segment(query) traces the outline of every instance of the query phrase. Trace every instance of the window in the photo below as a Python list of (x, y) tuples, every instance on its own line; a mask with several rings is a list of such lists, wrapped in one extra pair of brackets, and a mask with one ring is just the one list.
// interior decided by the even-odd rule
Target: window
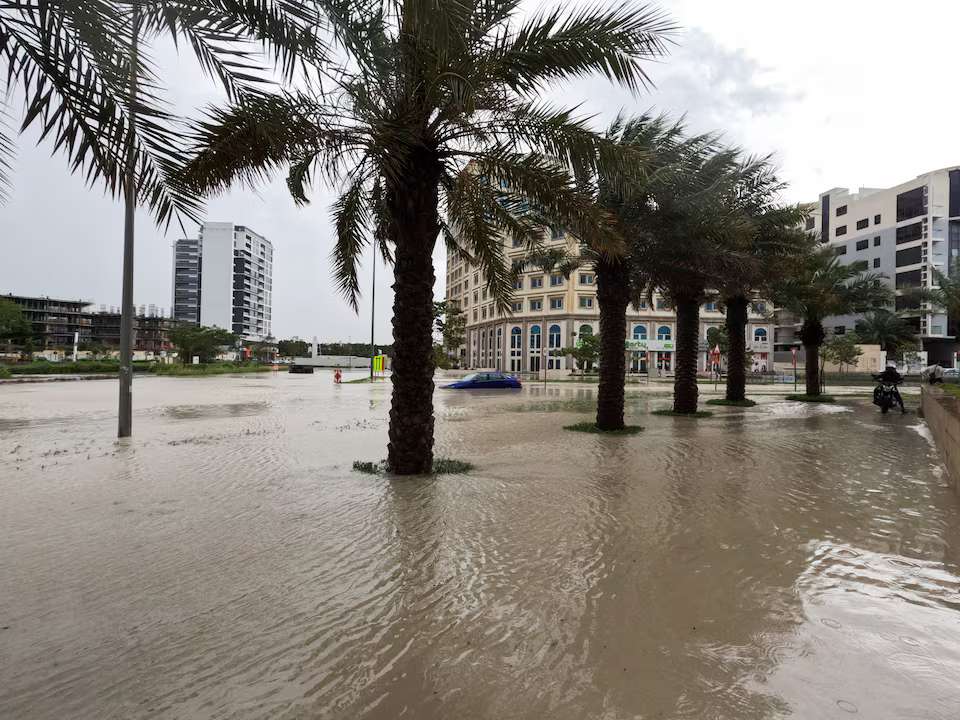
[(873, 221), (875, 225), (881, 223), (881, 216), (880, 214), (876, 214)]
[(869, 239), (863, 239), (856, 242), (856, 250), (859, 251), (863, 250), (868, 249), (869, 245)]
[(579, 299), (579, 307), (585, 309), (592, 309), (594, 305), (594, 298), (591, 296), (581, 296)]
[(873, 238), (873, 247), (877, 247), (881, 245), (881, 236), (877, 236)]
[(479, 300), (479, 293), (476, 291), (474, 291), (473, 296), (473, 304), (477, 304)]
[(639, 324), (634, 326), (633, 331), (633, 340), (647, 340), (647, 329), (646, 325)]
[(512, 312), (521, 312), (523, 306), (522, 301), (517, 301), (512, 303), (511, 308)]
[(478, 320), (478, 311), (479, 310), (475, 309), (473, 311), (473, 320), (476, 321)]
[(530, 285), (531, 289), (542, 288), (543, 286), (543, 276), (535, 276), (530, 278)]
[(561, 228), (552, 227), (551, 230), (551, 239), (555, 240), (564, 237), (564, 230)]
[(857, 230), (861, 230), (867, 228), (869, 225), (869, 218), (865, 218), (857, 221), (856, 226)]
[(815, 225), (815, 217), (807, 217), (805, 224), (805, 229), (809, 231), (814, 229)]
[(550, 283), (551, 287), (562, 286), (564, 279), (562, 275), (556, 274), (552, 274), (550, 277)]
[(834, 330), (834, 334), (837, 335), (844, 335), (846, 331), (846, 327), (841, 325), (839, 326), (835, 326)]
[(512, 247), (515, 248), (521, 247), (523, 244), (523, 240), (519, 238), (514, 237), (512, 240)]
[(481, 317), (482, 319), (486, 319), (487, 317), (487, 309), (485, 306), (481, 311)]
[(844, 244), (843, 246), (840, 246), (836, 247), (836, 253), (838, 256), (841, 255), (845, 255), (847, 252), (847, 248)]
[(593, 329), (591, 325), (585, 324), (580, 326), (579, 332), (579, 336), (582, 338), (594, 335), (593, 334)]
[(844, 205), (842, 206), (838, 206), (836, 209), (836, 216), (839, 217), (847, 214), (847, 207), (848, 206)]
[(903, 296), (897, 296), (895, 299), (895, 310), (898, 312), (909, 310), (920, 309), (921, 301), (919, 297)]
[(661, 341), (668, 341), (672, 339), (672, 332), (670, 326), (659, 326), (657, 333), (657, 339)]
[(543, 305), (542, 303), (542, 299), (530, 299), (529, 303), (530, 307), (530, 311), (537, 311), (542, 310)]
[(554, 297), (550, 299), (550, 310), (558, 310), (563, 309), (563, 297)]
[(901, 267), (916, 264), (922, 262), (922, 255), (923, 249), (922, 245), (917, 245), (917, 246), (902, 250), (898, 250), (896, 253), (896, 267)]
[(593, 285), (595, 281), (594, 275), (589, 273), (580, 273), (579, 280), (580, 284), (585, 285)]
[(922, 281), (921, 270), (917, 269), (912, 271), (897, 273), (895, 284), (897, 289), (920, 287)]
[(762, 328), (756, 328), (754, 331), (754, 343), (766, 343), (768, 338), (768, 334), (766, 329)]
[(555, 349), (559, 349), (561, 346), (561, 329), (559, 325), (551, 325), (548, 334), (548, 348)]
[(704, 310), (707, 312), (717, 312), (717, 303), (714, 301), (712, 301), (704, 304)]
[(530, 330), (529, 337), (529, 346), (531, 350), (539, 350), (541, 346), (541, 330), (539, 325), (533, 325)]
[(918, 222), (896, 228), (896, 243), (897, 245), (922, 239), (923, 233), (922, 226), (922, 222)]
[(664, 310), (668, 309), (666, 301), (663, 297), (657, 297), (656, 302), (656, 310)]
[(873, 268), (875, 269), (879, 268), (881, 263), (880, 258), (874, 258), (873, 261)]
[(897, 211), (896, 218), (898, 222), (922, 215), (925, 215), (927, 211), (927, 199), (926, 186), (922, 186), (897, 195)]
[(835, 231), (835, 236), (839, 237), (840, 236), (845, 235), (847, 231), (847, 229), (846, 225), (842, 225), (844, 226), (838, 226)]

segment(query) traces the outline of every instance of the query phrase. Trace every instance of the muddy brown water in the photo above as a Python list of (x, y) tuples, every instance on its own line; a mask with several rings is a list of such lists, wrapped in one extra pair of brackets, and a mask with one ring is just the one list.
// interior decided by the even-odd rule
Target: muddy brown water
[(647, 429), (639, 436), (614, 438), (565, 432), (561, 426), (590, 416), (595, 389), (571, 384), (499, 393), (436, 392), (438, 454), (476, 462), (472, 475), (390, 480), (351, 472), (351, 461), (384, 455), (389, 385), (332, 385), (328, 376), (266, 376), (136, 379), (134, 441), (114, 444), (115, 385), (109, 381), (0, 387), (0, 718), (604, 718), (960, 718), (960, 500), (948, 485), (925, 427), (915, 415), (882, 417), (863, 399), (820, 408), (770, 400), (751, 410), (721, 408), (710, 420), (684, 420), (645, 414), (668, 403), (664, 396), (630, 395), (627, 413)]

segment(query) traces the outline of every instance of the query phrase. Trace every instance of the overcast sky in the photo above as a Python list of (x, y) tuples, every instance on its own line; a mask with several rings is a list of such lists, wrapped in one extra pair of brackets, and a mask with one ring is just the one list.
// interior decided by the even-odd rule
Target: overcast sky
[[(578, 81), (552, 91), (555, 101), (581, 104), (602, 125), (622, 109), (630, 113), (650, 108), (686, 115), (693, 130), (722, 130), (730, 142), (754, 153), (773, 153), (790, 188), (784, 199), (807, 202), (829, 187), (887, 186), (903, 182), (921, 173), (960, 162), (955, 135), (960, 99), (953, 91), (956, 59), (954, 33), (960, 19), (960, 5), (948, 0), (928, 0), (911, 5), (885, 0), (770, 2), (766, 0), (675, 0), (661, 4), (683, 28), (671, 57), (649, 67), (657, 90), (637, 98), (595, 79)], [(67, 174), (62, 157), (49, 157), (49, 146), (34, 147), (26, 136), (19, 142), (12, 197), (0, 210), (0, 292), (86, 298), (98, 304), (119, 305), (122, 238), (122, 207)], [(363, 340), (370, 334), (369, 280), (357, 317), (336, 294), (330, 279), (331, 230), (328, 211), (331, 193), (320, 188), (307, 208), (295, 207), (280, 178), (256, 192), (237, 190), (207, 202), (208, 219), (246, 225), (267, 236), (275, 247), (273, 323), (274, 335)], [(171, 244), (180, 231), (158, 232), (145, 214), (138, 219), (135, 303), (171, 306)], [(198, 107), (218, 96), (192, 63), (162, 54), (164, 72), (179, 107)], [(376, 341), (390, 342), (390, 270), (377, 267)], [(443, 257), (438, 248), (436, 296), (443, 295)]]

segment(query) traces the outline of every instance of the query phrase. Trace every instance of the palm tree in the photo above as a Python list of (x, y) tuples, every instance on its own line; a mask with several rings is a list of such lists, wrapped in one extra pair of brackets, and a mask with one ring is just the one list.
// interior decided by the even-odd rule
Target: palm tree
[[(618, 430), (624, 428), (624, 418), (626, 310), (631, 298), (631, 258), (622, 253), (584, 247), (582, 253), (592, 263), (596, 278), (597, 296), (600, 318), (600, 349), (599, 378), (596, 425), (600, 430)], [(608, 129), (606, 135), (609, 140), (648, 156), (647, 173), (635, 175), (626, 188), (614, 178), (609, 180), (600, 177), (598, 203), (616, 218), (623, 234), (628, 234), (627, 226), (635, 229), (651, 199), (654, 183), (664, 183), (677, 166), (683, 137), (683, 123), (670, 121), (665, 115), (655, 116), (647, 113), (635, 118), (618, 117)]]
[(515, 0), (484, 0), (466, 4), (453, 0), (342, 2), (326, 17), (336, 38), (343, 41), (347, 64), (339, 69), (327, 63), (308, 76), (305, 89), (256, 98), (211, 111), (197, 135), (197, 155), (190, 168), (190, 180), (205, 191), (221, 191), (236, 181), (258, 181), (280, 167), (289, 168), (288, 185), (295, 199), (306, 203), (308, 183), (317, 175), (344, 189), (333, 210), (337, 241), (333, 253), (334, 274), (340, 289), (355, 309), (358, 290), (357, 263), (363, 248), (372, 242), (394, 265), (393, 386), (387, 465), (396, 474), (417, 474), (431, 471), (434, 427), (432, 402), (434, 365), (431, 342), (434, 273), (432, 254), (437, 235), (483, 270), (489, 292), (506, 311), (512, 289), (502, 241), (504, 234), (534, 249), (540, 242), (542, 229), (522, 217), (527, 207), (595, 247), (613, 247), (619, 238), (581, 185), (601, 172), (624, 173), (639, 161), (593, 133), (586, 122), (536, 99), (543, 87), (555, 80), (597, 72), (635, 91), (646, 83), (644, 62), (662, 55), (672, 26), (655, 8), (625, 5), (539, 13), (515, 25)]
[(634, 265), (635, 287), (650, 296), (658, 288), (675, 310), (677, 327), (675, 345), (674, 412), (682, 414), (696, 413), (698, 400), (697, 365), (699, 338), (699, 309), (711, 292), (740, 260), (740, 254), (731, 249), (729, 238), (743, 232), (743, 216), (738, 213), (734, 199), (739, 170), (736, 150), (716, 150), (710, 138), (690, 146), (681, 163), (682, 169), (670, 182), (655, 186), (646, 232), (631, 234), (631, 259)]
[(790, 263), (789, 273), (775, 284), (772, 294), (776, 304), (804, 320), (800, 334), (806, 356), (806, 395), (820, 396), (819, 352), (825, 338), (824, 319), (831, 316), (859, 313), (887, 304), (892, 300), (892, 293), (883, 283), (883, 274), (866, 272), (866, 263), (859, 262), (846, 265), (841, 263), (833, 247), (821, 246)]
[(727, 359), (726, 400), (731, 401), (745, 401), (746, 369), (746, 328), (751, 301), (769, 288), (788, 265), (784, 261), (808, 248), (810, 240), (799, 228), (809, 211), (800, 205), (788, 206), (779, 204), (777, 197), (784, 186), (777, 178), (768, 158), (748, 159), (741, 164), (734, 203), (746, 221), (741, 227), (744, 232), (728, 237), (732, 249), (738, 254), (739, 262), (730, 265), (718, 288), (725, 311), (725, 323), (729, 340)]
[[(258, 65), (242, 42), (262, 38), (289, 76), (294, 53), (313, 56), (319, 52), (310, 29), (317, 19), (278, 1), (251, 3), (241, 0), (215, 0), (184, 2), (177, 0), (90, 0), (55, 3), (0, 0), (0, 58), (5, 61), (8, 90), (22, 92), (23, 117), (20, 133), (35, 125), (42, 126), (41, 141), (50, 138), (55, 149), (65, 154), (71, 171), (83, 173), (90, 184), (102, 183), (110, 194), (125, 201), (118, 436), (125, 437), (132, 433), (132, 357), (134, 214), (137, 206), (146, 206), (159, 226), (166, 228), (174, 217), (197, 219), (202, 208), (198, 197), (182, 182), (179, 120), (165, 108), (160, 80), (145, 44), (160, 32), (189, 44), (204, 71), (217, 78), (230, 96), (239, 97), (263, 81)], [(12, 182), (10, 174), (13, 138), (0, 132), (0, 201)]]
[(866, 343), (876, 344), (889, 353), (895, 353), (901, 348), (911, 345), (915, 345), (917, 340), (916, 332), (911, 325), (895, 313), (886, 309), (879, 309), (865, 314), (863, 318), (857, 321), (855, 331), (860, 340)]

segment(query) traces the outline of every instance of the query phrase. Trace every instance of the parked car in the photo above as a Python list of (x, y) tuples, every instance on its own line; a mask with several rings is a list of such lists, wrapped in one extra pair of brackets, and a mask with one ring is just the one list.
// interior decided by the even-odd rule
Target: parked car
[(944, 378), (957, 378), (959, 373), (957, 368), (943, 368), (943, 374)]
[(516, 377), (499, 372), (481, 372), (469, 374), (460, 380), (445, 386), (447, 389), (517, 389), (521, 388), (521, 383)]

